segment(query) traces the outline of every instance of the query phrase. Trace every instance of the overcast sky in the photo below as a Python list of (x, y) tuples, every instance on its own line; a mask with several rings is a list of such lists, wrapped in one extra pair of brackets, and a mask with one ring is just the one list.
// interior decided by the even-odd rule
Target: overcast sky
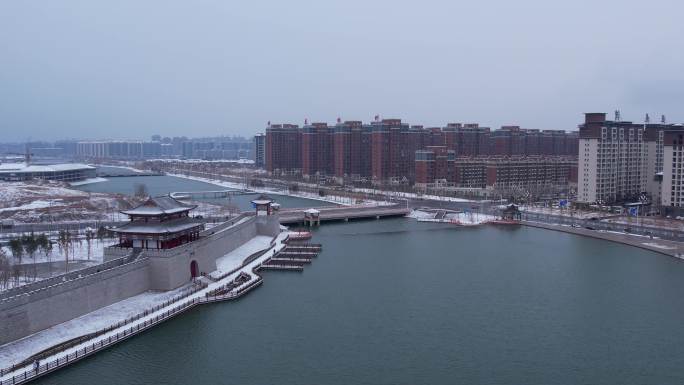
[(442, 125), (448, 122), (476, 122), (493, 127), (508, 124), (544, 129), (575, 129), (584, 112), (622, 110), (623, 119), (641, 121), (647, 111), (654, 118), (666, 113), (669, 121), (684, 122), (684, 4), (680, 1), (585, 0), (399, 1), (348, 0), (340, 1), (140, 1), (68, 1), (0, 0), (0, 141), (70, 138), (146, 138), (155, 133), (171, 136), (250, 135), (263, 130), (267, 121), (303, 124), (304, 119), (334, 123), (336, 118), (368, 121), (377, 114), (384, 118), (396, 117), (413, 124)]

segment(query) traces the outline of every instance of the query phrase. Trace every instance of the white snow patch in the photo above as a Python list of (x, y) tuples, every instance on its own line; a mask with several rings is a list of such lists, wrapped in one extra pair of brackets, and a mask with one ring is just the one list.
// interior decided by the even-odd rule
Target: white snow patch
[(78, 186), (96, 183), (108, 181), (108, 179), (100, 177), (97, 177), (93, 178), (88, 178), (81, 181), (73, 182), (69, 183), (71, 187), (72, 186)]
[(650, 243), (642, 243), (643, 245), (660, 249), (670, 250), (675, 249), (677, 248), (660, 244), (656, 243), (652, 243), (648, 242)]
[(49, 328), (16, 341), (0, 346), (0, 367), (4, 368), (14, 363), (18, 363), (32, 355), (58, 344), (83, 335), (97, 331), (131, 317), (171, 298), (180, 294), (192, 285), (188, 284), (177, 289), (166, 292), (146, 292), (92, 312), (80, 317)]
[(64, 206), (64, 203), (60, 202), (62, 199), (55, 199), (53, 200), (37, 200), (18, 206), (12, 207), (0, 208), (0, 212), (9, 211), (14, 211), (29, 210), (40, 209), (58, 206)]
[(271, 245), (272, 236), (257, 236), (229, 253), (217, 259), (216, 264), (217, 271), (211, 273), (212, 277), (216, 278), (227, 272), (234, 270), (242, 265), (246, 258), (258, 252), (269, 248)]

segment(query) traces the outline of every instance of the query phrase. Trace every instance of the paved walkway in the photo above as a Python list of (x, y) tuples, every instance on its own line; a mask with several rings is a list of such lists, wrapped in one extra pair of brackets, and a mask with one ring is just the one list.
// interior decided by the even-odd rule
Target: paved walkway
[(591, 230), (580, 227), (572, 227), (568, 225), (553, 224), (531, 221), (522, 221), (524, 225), (535, 227), (564, 232), (596, 238), (615, 242), (633, 246), (675, 257), (684, 256), (684, 243), (655, 238), (651, 238), (647, 236), (629, 234), (600, 230)]
[[(277, 237), (273, 246), (269, 245), (269, 250), (264, 254), (223, 278), (210, 284), (205, 288), (194, 293), (178, 301), (172, 303), (132, 322), (110, 331), (101, 335), (78, 344), (41, 360), (41, 364), (59, 359), (64, 359), (68, 356), (87, 347), (99, 344), (107, 345), (107, 343), (112, 337), (117, 336), (125, 331), (139, 327), (142, 329), (147, 325), (156, 320), (167, 316), (169, 312), (179, 313), (183, 310), (177, 311), (176, 309), (185, 309), (191, 307), (206, 298), (206, 294), (222, 287), (234, 280), (237, 276), (243, 273), (248, 274), (252, 279), (233, 289), (233, 292), (240, 292), (243, 288), (254, 284), (255, 280), (262, 279), (252, 271), (256, 267), (272, 256), (273, 252), (271, 250), (279, 251), (285, 247), (284, 241), (287, 237), (287, 232), (283, 232)], [(10, 380), (15, 376), (22, 376), (26, 373), (29, 378), (33, 376), (35, 372), (31, 364), (5, 374), (0, 377), (0, 383)], [(11, 362), (3, 362), (2, 368), (11, 365)], [(55, 341), (56, 345), (61, 341)]]

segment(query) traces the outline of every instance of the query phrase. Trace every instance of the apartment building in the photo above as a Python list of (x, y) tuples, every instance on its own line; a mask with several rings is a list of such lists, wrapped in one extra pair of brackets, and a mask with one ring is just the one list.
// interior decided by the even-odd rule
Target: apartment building
[(578, 180), (578, 202), (592, 204), (608, 204), (639, 200), (646, 196), (656, 205), (665, 204), (662, 200), (668, 191), (663, 186), (664, 168), (668, 164), (664, 160), (665, 137), (669, 131), (679, 132), (683, 127), (679, 125), (660, 123), (650, 123), (647, 115), (644, 124), (618, 120), (608, 121), (605, 113), (586, 113), (584, 124), (580, 125), (579, 135)]
[(577, 161), (574, 157), (564, 156), (493, 156), (455, 157), (453, 150), (448, 150), (444, 147), (432, 147), (416, 152), (416, 183), (417, 187), (423, 187), (441, 184), (461, 188), (473, 188), (495, 190), (537, 190), (542, 187), (549, 187), (568, 188), (575, 185), (577, 180)]
[(139, 159), (161, 157), (161, 142), (131, 141), (121, 141), (115, 140), (113, 141), (81, 141), (76, 143), (76, 156), (83, 158), (102, 158), (125, 159)]
[(684, 128), (681, 126), (671, 126), (669, 130), (663, 131), (662, 135), (663, 141), (663, 160), (661, 195), (661, 205), (666, 213), (674, 213), (677, 215), (682, 215), (684, 206)]
[[(269, 172), (301, 174), (306, 178), (315, 175), (335, 178), (340, 183), (346, 180), (369, 181), (376, 183), (417, 183), (416, 153), (429, 147), (445, 147), (456, 156), (471, 157), (490, 155), (510, 156), (551, 155), (576, 155), (578, 137), (575, 133), (553, 130), (529, 130), (514, 126), (505, 126), (500, 130), (491, 131), (489, 127), (482, 127), (475, 123), (450, 123), (443, 127), (426, 128), (420, 125), (409, 125), (398, 119), (377, 119), (367, 124), (357, 121), (342, 122), (339, 118), (335, 126), (329, 126), (325, 123), (306, 123), (303, 128), (293, 125), (270, 125), (266, 132), (266, 167)], [(426, 152), (420, 156), (428, 156)]]
[(300, 174), (302, 167), (302, 133), (298, 125), (290, 124), (272, 124), (266, 130), (266, 168), (269, 172), (278, 174), (285, 173)]
[(333, 136), (333, 130), (325, 123), (313, 123), (304, 126), (302, 130), (302, 139), (301, 143), (302, 157), (302, 173), (304, 177), (308, 177), (317, 175), (324, 176), (334, 176)]
[(456, 155), (454, 150), (450, 150), (445, 146), (428, 146), (423, 150), (416, 151), (415, 160), (415, 183), (417, 187), (426, 187), (430, 185), (440, 184), (447, 185), (455, 182), (454, 170)]
[(253, 155), (253, 159), (256, 167), (261, 168), (265, 167), (266, 142), (266, 134), (257, 134), (254, 138), (252, 151)]

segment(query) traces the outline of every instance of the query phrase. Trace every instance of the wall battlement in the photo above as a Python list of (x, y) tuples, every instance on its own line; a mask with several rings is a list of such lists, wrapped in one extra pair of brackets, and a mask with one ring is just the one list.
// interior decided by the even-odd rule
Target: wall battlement
[(6, 291), (0, 294), (0, 344), (10, 342), (150, 290), (167, 291), (181, 286), (191, 280), (191, 263), (196, 262), (200, 272), (210, 273), (216, 269), (216, 260), (258, 235), (276, 236), (279, 231), (278, 216), (259, 217), (248, 215), (243, 215), (226, 223), (205, 231), (201, 239), (176, 248), (165, 250), (143, 250), (137, 258), (131, 258), (132, 249), (105, 248), (105, 263)]

